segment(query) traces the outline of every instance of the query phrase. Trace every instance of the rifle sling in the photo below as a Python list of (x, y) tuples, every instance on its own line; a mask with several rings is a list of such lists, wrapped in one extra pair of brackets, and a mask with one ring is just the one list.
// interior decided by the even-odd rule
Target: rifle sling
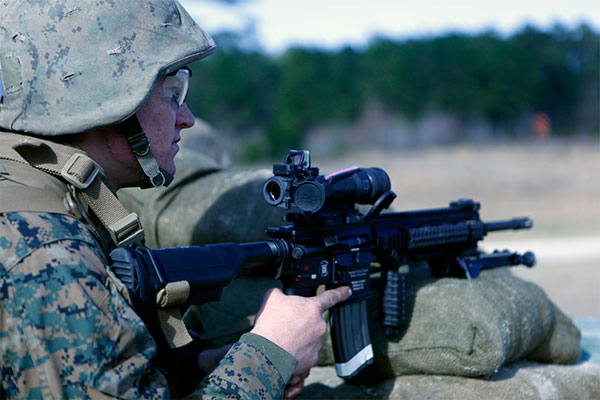
[(63, 180), (78, 193), (85, 204), (92, 209), (96, 217), (109, 233), (114, 245), (122, 247), (134, 241), (142, 241), (143, 233), (137, 214), (129, 212), (120, 202), (105, 180), (98, 165), (85, 154), (72, 147), (61, 145), (53, 142), (12, 133), (3, 133), (0, 137), (0, 158), (32, 166), (40, 170)]

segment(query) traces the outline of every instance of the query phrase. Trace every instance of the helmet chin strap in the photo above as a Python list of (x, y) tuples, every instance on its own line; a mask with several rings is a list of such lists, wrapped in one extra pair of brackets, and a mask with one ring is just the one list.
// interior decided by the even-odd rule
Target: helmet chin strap
[(131, 149), (137, 160), (142, 170), (140, 186), (143, 189), (161, 186), (168, 186), (172, 181), (174, 177), (164, 169), (160, 167), (151, 150), (149, 142), (145, 133), (142, 128), (136, 115), (132, 115), (123, 123)]

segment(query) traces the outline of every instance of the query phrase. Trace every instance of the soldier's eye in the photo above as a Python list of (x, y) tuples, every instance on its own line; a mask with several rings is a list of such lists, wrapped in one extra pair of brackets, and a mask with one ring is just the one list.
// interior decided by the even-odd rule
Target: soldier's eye
[(162, 86), (162, 92), (163, 96), (168, 98), (172, 98), (178, 106), (178, 108), (182, 106), (186, 99), (189, 88), (189, 82), (190, 74), (188, 69), (180, 69), (174, 74), (166, 76)]

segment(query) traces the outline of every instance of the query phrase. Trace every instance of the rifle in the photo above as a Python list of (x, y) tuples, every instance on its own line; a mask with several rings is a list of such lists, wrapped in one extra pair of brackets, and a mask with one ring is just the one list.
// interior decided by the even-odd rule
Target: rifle
[[(159, 343), (159, 352), (166, 334), (170, 348), (179, 346), (171, 337), (179, 335), (159, 317), (161, 300), (171, 298), (169, 306), (178, 313), (190, 305), (219, 300), (223, 287), (237, 277), (249, 273), (258, 273), (280, 279), (287, 295), (314, 296), (321, 285), (330, 288), (349, 285), (352, 289), (352, 297), (330, 309), (330, 327), (337, 375), (349, 379), (374, 360), (368, 331), (366, 302), (370, 294), (370, 277), (373, 271), (380, 271), (383, 288), (380, 321), (383, 333), (390, 336), (398, 335), (401, 325), (400, 265), (426, 261), (433, 276), (476, 279), (482, 269), (523, 264), (530, 267), (536, 263), (532, 252), (520, 254), (506, 250), (485, 254), (478, 249), (478, 243), (491, 231), (530, 229), (534, 223), (527, 217), (491, 222), (481, 222), (479, 215), (480, 204), (467, 198), (451, 202), (449, 207), (414, 211), (382, 213), (397, 196), (392, 192), (389, 176), (380, 168), (347, 168), (325, 175), (319, 175), (319, 169), (311, 166), (309, 151), (289, 150), (283, 163), (274, 164), (272, 177), (265, 182), (262, 195), (270, 205), (292, 210), (284, 216), (289, 225), (267, 228), (266, 232), (272, 239), (250, 243), (228, 243), (153, 250), (136, 244), (111, 252), (112, 269), (128, 288), (133, 305)], [(356, 204), (371, 205), (365, 214), (357, 209)], [(168, 292), (169, 287), (183, 288)]]

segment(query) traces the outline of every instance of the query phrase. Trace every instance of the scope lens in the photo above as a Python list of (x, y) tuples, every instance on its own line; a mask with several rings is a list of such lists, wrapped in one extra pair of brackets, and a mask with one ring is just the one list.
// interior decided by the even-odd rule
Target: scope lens
[(277, 180), (273, 179), (269, 179), (264, 186), (264, 197), (267, 202), (272, 205), (278, 205), (282, 200), (282, 192), (280, 184)]
[(301, 210), (307, 212), (318, 212), (323, 206), (326, 199), (326, 193), (321, 185), (312, 181), (304, 182), (298, 185), (293, 194), (293, 199), (296, 206)]

